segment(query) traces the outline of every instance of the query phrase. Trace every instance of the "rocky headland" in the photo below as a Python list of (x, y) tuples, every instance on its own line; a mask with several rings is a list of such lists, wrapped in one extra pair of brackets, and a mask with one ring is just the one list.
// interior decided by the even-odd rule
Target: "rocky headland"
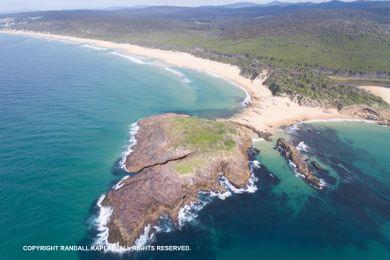
[(364, 105), (355, 105), (353, 106), (349, 106), (342, 109), (340, 111), (342, 114), (347, 115), (353, 118), (360, 118), (360, 119), (373, 121), (378, 123), (378, 124), (390, 126), (390, 110), (388, 107), (378, 108), (374, 108)]
[(242, 188), (246, 186), (251, 176), (248, 152), (252, 145), (250, 129), (246, 128), (234, 123), (225, 121), (215, 121), (190, 117), (186, 115), (170, 114), (164, 114), (143, 119), (138, 122), (139, 129), (135, 137), (137, 141), (133, 148), (133, 152), (127, 156), (125, 164), (128, 171), (135, 174), (119, 182), (115, 188), (109, 191), (102, 203), (103, 207), (109, 207), (112, 211), (107, 227), (109, 228), (108, 243), (117, 243), (121, 246), (132, 246), (148, 225), (155, 225), (161, 217), (168, 217), (177, 225), (180, 209), (197, 201), (199, 192), (226, 192), (227, 188), (221, 184), (220, 179), (223, 175), (235, 188)]

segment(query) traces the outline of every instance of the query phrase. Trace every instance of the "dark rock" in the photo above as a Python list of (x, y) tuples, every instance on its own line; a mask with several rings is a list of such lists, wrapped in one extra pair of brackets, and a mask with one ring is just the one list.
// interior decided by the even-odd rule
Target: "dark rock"
[(196, 130), (192, 128), (180, 128), (180, 132), (172, 132), (173, 120), (190, 118), (187, 115), (165, 114), (139, 120), (139, 130), (136, 135), (137, 142), (132, 153), (126, 158), (126, 166), (129, 171), (137, 174), (121, 181), (119, 188), (111, 190), (107, 195), (103, 204), (113, 210), (108, 224), (109, 230), (108, 242), (117, 243), (122, 246), (131, 246), (144, 231), (146, 226), (156, 224), (161, 216), (168, 216), (174, 224), (178, 224), (179, 211), (183, 206), (197, 201), (199, 191), (207, 191), (225, 192), (226, 188), (219, 183), (219, 176), (223, 175), (237, 188), (245, 187), (250, 177), (248, 150), (251, 146), (251, 140), (244, 129), (237, 125), (229, 122), (217, 122), (208, 120), (198, 121), (211, 128), (215, 124), (225, 124), (235, 130), (225, 134), (234, 140), (235, 146), (225, 140), (223, 143), (228, 145), (229, 150), (208, 150), (213, 144), (211, 140), (207, 147), (201, 149), (195, 146), (190, 146), (181, 140), (181, 136)]
[(318, 189), (322, 189), (323, 185), (318, 177), (315, 176), (308, 166), (307, 162), (305, 161), (303, 157), (295, 146), (290, 142), (289, 142), (283, 138), (279, 138), (277, 141), (276, 146), (275, 148), (288, 160), (292, 162), (295, 166), (297, 171), (304, 176), (304, 179), (310, 184), (314, 187)]
[(354, 106), (349, 106), (344, 108), (339, 111), (343, 114), (344, 114), (359, 118), (365, 120), (369, 120), (378, 121), (379, 124), (384, 125), (390, 125), (390, 109), (384, 108), (374, 108), (364, 105), (352, 105)]

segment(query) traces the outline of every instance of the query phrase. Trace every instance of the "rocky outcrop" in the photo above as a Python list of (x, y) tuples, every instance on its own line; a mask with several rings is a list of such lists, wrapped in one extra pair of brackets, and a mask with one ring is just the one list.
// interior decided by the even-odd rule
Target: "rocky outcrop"
[(288, 160), (294, 165), (296, 169), (304, 178), (306, 182), (307, 182), (314, 187), (318, 189), (322, 189), (323, 185), (318, 177), (316, 177), (312, 170), (309, 168), (308, 164), (298, 150), (294, 145), (294, 144), (288, 141), (283, 138), (279, 138), (277, 141), (276, 146), (275, 148)]
[(352, 106), (349, 106), (344, 108), (340, 110), (340, 113), (365, 120), (371, 120), (376, 121), (380, 124), (385, 125), (390, 125), (390, 109), (384, 108), (372, 108), (368, 106), (362, 105), (356, 105)]
[(255, 134), (258, 138), (262, 138), (267, 141), (272, 141), (272, 133), (270, 132), (258, 130), (258, 129), (249, 124), (239, 122), (235, 122), (239, 125), (245, 128), (246, 128)]
[(177, 225), (179, 212), (183, 206), (197, 201), (199, 191), (206, 191), (225, 192), (226, 188), (218, 181), (221, 175), (225, 176), (232, 184), (238, 188), (245, 187), (250, 177), (249, 160), (247, 151), (251, 144), (251, 140), (244, 129), (234, 123), (226, 122), (217, 122), (209, 120), (192, 118), (185, 115), (165, 114), (144, 119), (139, 121), (139, 130), (136, 135), (137, 142), (132, 153), (126, 158), (126, 167), (128, 171), (135, 173), (117, 185), (119, 188), (111, 190), (104, 199), (103, 206), (112, 208), (112, 213), (108, 225), (109, 231), (108, 242), (130, 247), (142, 233), (147, 225), (155, 225), (161, 216), (167, 216)]

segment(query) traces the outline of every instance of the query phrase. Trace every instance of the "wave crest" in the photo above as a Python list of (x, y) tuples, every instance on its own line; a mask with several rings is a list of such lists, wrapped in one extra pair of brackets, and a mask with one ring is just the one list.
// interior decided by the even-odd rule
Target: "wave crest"
[(141, 64), (145, 64), (145, 62), (138, 58), (131, 56), (122, 54), (115, 51), (111, 52), (112, 55), (118, 56), (126, 59), (134, 63)]
[(179, 71), (166, 66), (164, 68), (165, 70), (170, 72), (174, 74), (180, 78), (183, 83), (191, 83), (191, 80), (182, 73)]
[(136, 145), (137, 141), (135, 136), (139, 129), (138, 121), (137, 121), (132, 124), (131, 124), (129, 133), (130, 137), (127, 146), (123, 152), (121, 156), (121, 160), (120, 160), (119, 164), (121, 168), (127, 171), (126, 168), (126, 160), (127, 156), (131, 154), (132, 151), (133, 153), (133, 147)]

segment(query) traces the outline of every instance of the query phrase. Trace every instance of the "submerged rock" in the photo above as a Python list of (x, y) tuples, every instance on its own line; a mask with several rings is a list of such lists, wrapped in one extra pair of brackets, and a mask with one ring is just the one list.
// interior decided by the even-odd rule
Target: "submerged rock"
[(313, 171), (311, 171), (307, 163), (304, 158), (299, 151), (294, 145), (294, 144), (290, 142), (283, 138), (279, 138), (277, 141), (276, 146), (275, 148), (288, 160), (292, 163), (293, 163), (299, 173), (303, 175), (304, 179), (310, 184), (316, 188), (318, 189), (322, 189), (323, 185), (320, 179), (314, 175)]
[(184, 115), (170, 114), (164, 114), (143, 119), (139, 121), (139, 129), (135, 136), (137, 141), (132, 153), (127, 156), (125, 164), (128, 171), (136, 174), (121, 181), (119, 188), (111, 190), (103, 201), (103, 206), (113, 209), (107, 226), (109, 230), (108, 243), (117, 243), (121, 246), (132, 246), (144, 231), (146, 226), (155, 225), (161, 216), (168, 216), (174, 224), (178, 224), (179, 210), (186, 205), (197, 202), (199, 192), (225, 192), (226, 188), (220, 183), (219, 178), (225, 176), (231, 184), (238, 188), (242, 188), (248, 183), (250, 176), (248, 150), (251, 146), (251, 140), (245, 128), (230, 122), (219, 122), (203, 119), (198, 119)]
[(390, 124), (390, 109), (388, 108), (374, 108), (364, 105), (353, 105), (344, 108), (340, 110), (341, 113), (366, 120), (371, 120), (376, 121), (380, 124), (389, 126)]

